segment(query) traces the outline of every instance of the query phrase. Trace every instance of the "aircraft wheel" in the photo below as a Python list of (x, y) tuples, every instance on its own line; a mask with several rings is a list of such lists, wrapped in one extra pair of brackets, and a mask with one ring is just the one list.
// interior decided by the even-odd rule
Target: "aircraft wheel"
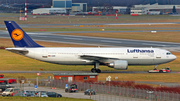
[(92, 68), (94, 69), (91, 69), (92, 74), (93, 73), (96, 73), (96, 69)]
[(94, 68), (92, 68), (91, 71), (92, 73), (94, 70)]
[(99, 69), (96, 70), (97, 73), (101, 73), (101, 70)]

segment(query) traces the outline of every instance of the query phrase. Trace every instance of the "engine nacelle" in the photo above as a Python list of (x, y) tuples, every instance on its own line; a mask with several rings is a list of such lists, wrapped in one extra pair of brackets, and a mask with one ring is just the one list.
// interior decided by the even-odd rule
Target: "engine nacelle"
[(115, 69), (123, 70), (127, 70), (128, 68), (128, 62), (124, 60), (115, 60), (117, 61), (110, 62), (108, 66)]

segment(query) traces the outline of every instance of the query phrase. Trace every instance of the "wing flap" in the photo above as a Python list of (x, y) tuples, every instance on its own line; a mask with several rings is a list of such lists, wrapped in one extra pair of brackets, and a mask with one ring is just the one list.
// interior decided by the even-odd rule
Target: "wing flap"
[(81, 55), (80, 58), (88, 60), (92, 60), (100, 62), (105, 63), (109, 62), (113, 60), (120, 60), (118, 58), (104, 57), (100, 56), (86, 55)]

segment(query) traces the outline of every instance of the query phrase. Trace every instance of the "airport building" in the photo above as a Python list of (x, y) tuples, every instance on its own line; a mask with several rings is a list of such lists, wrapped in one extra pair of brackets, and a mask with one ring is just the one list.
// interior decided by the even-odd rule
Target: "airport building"
[(52, 5), (53, 3), (52, 8), (62, 8), (73, 11), (74, 12), (87, 12), (87, 3), (72, 3), (72, 0), (52, 0)]
[(52, 0), (52, 4), (51, 8), (44, 8), (36, 9), (31, 12), (34, 14), (62, 14), (70, 12), (87, 12), (87, 3), (72, 3), (72, 0)]
[(68, 9), (72, 9), (72, 0), (52, 0), (52, 8), (61, 8)]
[(45, 14), (43, 15), (56, 14), (63, 14), (67, 13), (66, 10), (67, 9), (61, 8), (41, 8), (33, 10), (33, 15), (42, 15)]
[(98, 80), (97, 75), (98, 77), (98, 73), (53, 73), (54, 77), (54, 79), (59, 80), (63, 80), (69, 82), (75, 82), (73, 81), (80, 82), (90, 81), (93, 82), (97, 82)]
[(121, 14), (126, 14), (127, 10), (127, 7), (118, 6), (106, 7), (103, 6), (99, 7), (92, 7), (92, 12), (101, 12), (103, 14), (104, 13), (108, 13), (112, 14), (116, 13), (116, 11)]
[(138, 7), (136, 8), (131, 8), (131, 15), (134, 14), (142, 15), (147, 14), (149, 10), (147, 8), (143, 7)]
[(87, 12), (87, 3), (72, 3), (72, 11), (75, 12)]
[(160, 5), (157, 3), (155, 4), (149, 5), (151, 4), (143, 5), (134, 5), (131, 9), (131, 14), (137, 14), (141, 15), (146, 14), (152, 14), (150, 15), (157, 14), (168, 14), (174, 12), (172, 11), (174, 6), (175, 6), (176, 12), (179, 13), (180, 13), (180, 5)]

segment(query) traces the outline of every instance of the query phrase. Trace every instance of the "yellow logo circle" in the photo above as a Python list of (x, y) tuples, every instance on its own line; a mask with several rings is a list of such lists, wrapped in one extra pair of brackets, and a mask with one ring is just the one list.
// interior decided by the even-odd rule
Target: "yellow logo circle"
[(16, 41), (20, 41), (23, 37), (24, 36), (23, 31), (19, 29), (14, 29), (16, 30), (13, 30), (11, 34), (12, 38)]

